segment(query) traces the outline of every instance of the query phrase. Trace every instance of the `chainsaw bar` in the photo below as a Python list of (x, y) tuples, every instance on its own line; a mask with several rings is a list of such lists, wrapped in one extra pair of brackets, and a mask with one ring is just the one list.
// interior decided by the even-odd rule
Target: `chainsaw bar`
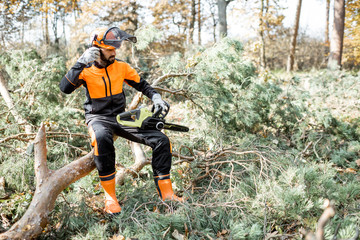
[(189, 130), (189, 128), (185, 126), (180, 125), (171, 123), (165, 123), (163, 128), (169, 130), (183, 132), (188, 132)]

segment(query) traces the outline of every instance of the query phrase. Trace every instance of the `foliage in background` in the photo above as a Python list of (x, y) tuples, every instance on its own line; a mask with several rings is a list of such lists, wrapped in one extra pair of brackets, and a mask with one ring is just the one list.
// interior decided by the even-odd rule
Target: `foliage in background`
[(345, 31), (343, 61), (345, 67), (354, 67), (358, 69), (360, 64), (360, 6), (360, 2), (355, 0), (350, 0), (346, 2)]

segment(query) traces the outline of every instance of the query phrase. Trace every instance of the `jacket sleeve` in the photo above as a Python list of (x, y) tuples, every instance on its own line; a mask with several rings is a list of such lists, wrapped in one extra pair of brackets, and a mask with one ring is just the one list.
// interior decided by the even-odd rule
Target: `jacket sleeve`
[(141, 92), (146, 96), (151, 99), (152, 99), (152, 96), (157, 93), (151, 86), (148, 82), (139, 76), (135, 69), (134, 69), (127, 64), (126, 63), (127, 67), (126, 72), (124, 80), (127, 84), (136, 89), (136, 90)]
[(67, 94), (69, 94), (71, 93), (76, 89), (81, 86), (84, 82), (81, 78), (80, 80), (79, 77), (86, 65), (78, 62), (75, 63), (75, 64), (62, 79), (59, 85), (61, 91)]
[(126, 83), (127, 83), (132, 87), (141, 92), (146, 96), (151, 99), (152, 99), (152, 96), (157, 93), (155, 89), (153, 89), (149, 83), (142, 78), (141, 78), (139, 82), (138, 83), (134, 81), (125, 79)]

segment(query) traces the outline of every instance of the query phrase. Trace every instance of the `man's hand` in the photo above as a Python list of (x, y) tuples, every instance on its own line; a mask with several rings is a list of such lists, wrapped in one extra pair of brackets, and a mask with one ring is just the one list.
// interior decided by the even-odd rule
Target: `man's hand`
[(92, 47), (88, 49), (87, 49), (77, 61), (78, 62), (85, 64), (87, 64), (93, 62), (99, 58), (100, 58), (100, 49), (96, 47)]
[(162, 99), (160, 94), (154, 94), (152, 98), (152, 100), (154, 104), (154, 113), (156, 113), (161, 107), (162, 111), (167, 111), (168, 109), (168, 104), (164, 101)]

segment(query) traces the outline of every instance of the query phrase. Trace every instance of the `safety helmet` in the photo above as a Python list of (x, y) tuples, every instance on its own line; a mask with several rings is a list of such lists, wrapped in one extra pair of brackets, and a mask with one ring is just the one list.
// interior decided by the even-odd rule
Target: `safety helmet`
[(121, 30), (117, 27), (113, 27), (109, 28), (99, 28), (94, 31), (91, 35), (91, 44), (92, 46), (96, 46), (107, 49), (116, 49), (120, 47), (121, 46), (121, 42), (125, 40), (128, 41), (135, 43), (137, 42), (137, 40), (135, 36), (128, 34), (124, 31)]

